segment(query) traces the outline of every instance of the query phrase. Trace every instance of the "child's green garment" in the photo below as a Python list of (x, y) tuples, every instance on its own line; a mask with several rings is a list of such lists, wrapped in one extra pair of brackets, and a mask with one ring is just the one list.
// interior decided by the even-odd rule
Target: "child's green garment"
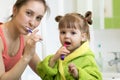
[(43, 80), (75, 80), (75, 79), (68, 71), (68, 67), (69, 63), (74, 63), (76, 66), (78, 70), (79, 74), (79, 79), (76, 80), (102, 80), (102, 77), (100, 72), (98, 68), (94, 59), (94, 55), (92, 51), (91, 51), (89, 47), (89, 43), (87, 42), (85, 42), (82, 46), (77, 49), (72, 53), (69, 55), (65, 57), (64, 61), (63, 61), (59, 59), (59, 61), (55, 64), (54, 68), (49, 67), (49, 61), (52, 55), (51, 55), (47, 57), (41, 62), (37, 65), (37, 70), (39, 75), (42, 79)]

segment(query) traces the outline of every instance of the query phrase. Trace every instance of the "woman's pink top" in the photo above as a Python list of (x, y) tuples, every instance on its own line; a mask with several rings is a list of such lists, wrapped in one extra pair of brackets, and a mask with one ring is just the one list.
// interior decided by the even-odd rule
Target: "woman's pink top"
[(8, 54), (8, 46), (7, 46), (5, 38), (1, 27), (0, 28), (0, 36), (3, 42), (4, 48), (3, 53), (2, 51), (3, 62), (4, 60), (5, 70), (6, 72), (10, 70), (20, 59), (22, 55), (24, 47), (24, 40), (23, 36), (20, 36), (20, 44), (19, 49), (16, 55), (12, 57), (11, 58)]

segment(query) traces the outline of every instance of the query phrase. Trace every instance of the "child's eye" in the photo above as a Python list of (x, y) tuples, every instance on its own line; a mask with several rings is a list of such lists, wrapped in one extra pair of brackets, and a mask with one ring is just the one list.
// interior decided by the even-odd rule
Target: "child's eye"
[(65, 31), (61, 31), (60, 34), (65, 34)]
[(77, 33), (75, 32), (71, 32), (72, 35), (73, 33), (73, 35)]

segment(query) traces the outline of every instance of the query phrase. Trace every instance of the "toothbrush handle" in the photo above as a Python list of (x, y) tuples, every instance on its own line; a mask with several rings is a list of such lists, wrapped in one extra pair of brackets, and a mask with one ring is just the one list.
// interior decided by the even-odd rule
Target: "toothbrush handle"
[[(63, 53), (61, 56), (61, 60), (64, 60), (65, 56)], [(64, 44), (64, 47), (66, 47), (66, 44)]]
[(65, 56), (63, 53), (61, 56), (61, 60), (64, 60)]
[(32, 30), (30, 29), (27, 31), (30, 33), (32, 33)]

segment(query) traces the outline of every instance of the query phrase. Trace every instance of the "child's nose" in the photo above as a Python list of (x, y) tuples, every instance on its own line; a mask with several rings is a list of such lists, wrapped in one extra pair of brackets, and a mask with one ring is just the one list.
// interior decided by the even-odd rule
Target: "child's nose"
[(68, 34), (67, 32), (65, 35), (66, 38), (69, 38), (70, 36), (69, 32)]

